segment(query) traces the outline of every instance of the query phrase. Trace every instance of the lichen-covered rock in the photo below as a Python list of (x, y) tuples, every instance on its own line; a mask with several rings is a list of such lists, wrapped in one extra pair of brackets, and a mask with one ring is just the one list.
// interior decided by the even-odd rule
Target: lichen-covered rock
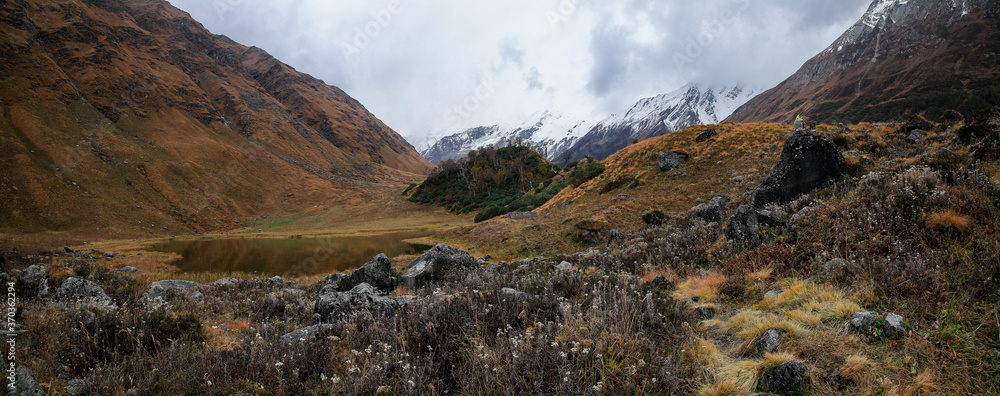
[(759, 338), (755, 344), (755, 350), (757, 354), (762, 356), (769, 353), (774, 353), (778, 347), (784, 334), (782, 331), (773, 329), (767, 331)]
[(339, 289), (343, 291), (351, 290), (356, 286), (362, 283), (366, 283), (377, 288), (383, 292), (388, 292), (394, 290), (397, 285), (397, 279), (393, 276), (390, 259), (384, 254), (379, 254), (370, 260), (364, 265), (343, 278), (339, 283)]
[(24, 396), (44, 396), (48, 394), (45, 389), (41, 387), (29, 370), (22, 366), (18, 366), (15, 370), (14, 378), (14, 388), (13, 390), (8, 387), (5, 380), (5, 385), (4, 387), (9, 395)]
[(659, 154), (658, 159), (658, 164), (661, 170), (665, 172), (672, 170), (678, 167), (684, 163), (688, 158), (690, 157), (686, 154), (675, 152), (665, 152)]
[(479, 269), (478, 261), (466, 251), (443, 244), (438, 244), (405, 267), (403, 273), (399, 278), (400, 284), (410, 290), (417, 290), (432, 282), (438, 281), (452, 271)]
[(904, 338), (906, 334), (905, 326), (903, 317), (894, 313), (889, 313), (882, 323), (882, 333), (884, 337), (893, 340), (898, 340)]
[(739, 207), (734, 215), (729, 218), (726, 231), (726, 237), (730, 240), (746, 245), (754, 244), (758, 239), (756, 232), (758, 227), (757, 218), (757, 213), (749, 206), (744, 205)]
[(852, 328), (853, 329), (858, 332), (866, 334), (871, 333), (872, 330), (877, 323), (878, 317), (874, 313), (868, 312), (858, 312), (853, 315), (850, 323)]
[(764, 376), (764, 381), (767, 391), (779, 395), (796, 395), (803, 394), (808, 384), (808, 380), (807, 375), (809, 370), (803, 363), (795, 361), (788, 361), (775, 367), (767, 372)]
[(781, 157), (769, 175), (755, 191), (753, 195), (753, 206), (762, 207), (772, 204), (784, 204), (814, 190), (825, 186), (831, 182), (842, 180), (847, 171), (846, 161), (831, 139), (823, 136), (793, 134), (785, 142)]
[(700, 219), (708, 223), (721, 223), (726, 220), (728, 215), (729, 203), (729, 197), (723, 196), (717, 196), (710, 201), (695, 208), (694, 213), (692, 217), (696, 219)]
[(37, 298), (44, 298), (48, 296), (49, 292), (47, 273), (47, 267), (40, 265), (32, 265), (18, 274), (22, 284), (26, 289), (25, 292), (34, 293)]
[(178, 280), (164, 280), (153, 282), (150, 287), (137, 302), (137, 305), (149, 308), (155, 308), (166, 302), (170, 291), (182, 293), (206, 286), (192, 281)]
[(401, 305), (397, 300), (390, 297), (380, 295), (376, 288), (365, 283), (363, 283), (346, 292), (330, 293), (321, 295), (315, 303), (314, 312), (322, 323), (333, 323), (356, 312), (365, 311), (375, 314), (392, 312)]
[(321, 323), (290, 332), (280, 337), (278, 341), (282, 344), (309, 343), (314, 343), (332, 334), (337, 329), (336, 325)]
[(99, 306), (110, 306), (114, 303), (111, 298), (105, 294), (104, 290), (98, 285), (90, 280), (72, 277), (65, 280), (56, 292), (55, 301), (66, 304), (91, 304)]

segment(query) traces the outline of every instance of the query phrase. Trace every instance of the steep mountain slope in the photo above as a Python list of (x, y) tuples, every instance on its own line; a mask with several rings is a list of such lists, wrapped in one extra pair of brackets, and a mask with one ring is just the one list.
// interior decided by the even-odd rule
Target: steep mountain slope
[(403, 139), (340, 89), (298, 72), (259, 49), (245, 47), (222, 36), (213, 35), (185, 13), (160, 0), (92, 1), (13, 0), (0, 4), (0, 145), (5, 154), (0, 160), (0, 234), (26, 234), (56, 231), (90, 238), (155, 233), (177, 233), (231, 227), (237, 219), (297, 211), (302, 208), (359, 195), (359, 182), (417, 180), (432, 167)]
[(641, 100), (625, 113), (613, 115), (597, 124), (589, 133), (577, 141), (570, 149), (575, 159), (581, 159), (587, 156), (592, 156), (600, 160), (605, 158), (627, 146), (634, 140), (644, 140), (652, 137), (661, 136), (694, 125), (720, 122), (727, 117), (737, 108), (762, 90), (737, 85), (716, 89), (700, 87), (692, 83), (673, 92)]
[(935, 119), (948, 109), (956, 109), (967, 114), (987, 105), (1000, 105), (1000, 56), (1000, 2), (985, 0), (875, 0), (862, 18), (831, 46), (803, 65), (799, 71), (776, 87), (755, 98), (736, 111), (729, 119), (738, 122), (764, 121), (787, 122), (800, 113), (822, 122), (837, 120), (855, 122), (863, 120), (877, 121), (910, 113), (923, 113)]
[(549, 160), (556, 161), (562, 153), (571, 147), (576, 141), (590, 130), (591, 124), (586, 121), (575, 120), (565, 115), (548, 111), (543, 111), (533, 115), (528, 121), (519, 124), (487, 126), (472, 128), (460, 133), (442, 138), (426, 149), (421, 151), (422, 156), (434, 163), (438, 164), (446, 160), (464, 157), (469, 151), (490, 145), (498, 148), (506, 146), (507, 142), (521, 140), (537, 144)]

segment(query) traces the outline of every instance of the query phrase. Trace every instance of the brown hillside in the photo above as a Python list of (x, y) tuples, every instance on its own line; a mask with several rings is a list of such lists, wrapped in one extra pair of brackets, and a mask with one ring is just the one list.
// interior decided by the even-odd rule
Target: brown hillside
[(996, 55), (1000, 50), (1000, 9), (995, 1), (973, 0), (959, 3), (935, 0), (917, 0), (893, 5), (885, 10), (877, 9), (878, 0), (863, 18), (827, 49), (803, 65), (800, 70), (776, 87), (758, 96), (737, 110), (728, 120), (736, 122), (789, 122), (800, 114), (820, 122), (885, 121), (909, 114), (923, 114), (935, 120), (948, 109), (956, 109), (968, 115), (986, 106), (1000, 104), (1000, 97), (996, 87), (1000, 79), (1000, 59)]
[(87, 238), (186, 233), (231, 227), (239, 219), (287, 213), (360, 193), (365, 183), (417, 181), (432, 167), (403, 139), (343, 91), (285, 65), (259, 49), (244, 47), (223, 36), (213, 35), (185, 13), (160, 0), (134, 0), (122, 2), (14, 0), (0, 4), (0, 134), (0, 161), (0, 237), (53, 232)]

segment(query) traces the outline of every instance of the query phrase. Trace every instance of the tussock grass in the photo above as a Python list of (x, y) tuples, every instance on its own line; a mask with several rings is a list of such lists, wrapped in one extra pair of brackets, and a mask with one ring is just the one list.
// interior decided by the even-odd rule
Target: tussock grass
[(718, 296), (719, 288), (727, 279), (725, 275), (713, 273), (706, 277), (690, 277), (679, 284), (673, 294), (673, 297), (678, 300), (689, 300), (696, 296), (703, 301), (710, 301), (714, 299)]

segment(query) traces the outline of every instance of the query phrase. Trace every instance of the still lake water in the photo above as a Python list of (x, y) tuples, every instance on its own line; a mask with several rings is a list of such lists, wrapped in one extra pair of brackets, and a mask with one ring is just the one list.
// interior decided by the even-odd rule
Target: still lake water
[(421, 254), (431, 247), (402, 242), (407, 239), (429, 236), (431, 232), (401, 232), (371, 236), (344, 236), (296, 239), (214, 239), (164, 242), (153, 245), (152, 250), (182, 255), (181, 259), (172, 263), (183, 272), (240, 272), (287, 276), (302, 276), (343, 272), (356, 269), (378, 254), (383, 253), (390, 257), (406, 254)]

